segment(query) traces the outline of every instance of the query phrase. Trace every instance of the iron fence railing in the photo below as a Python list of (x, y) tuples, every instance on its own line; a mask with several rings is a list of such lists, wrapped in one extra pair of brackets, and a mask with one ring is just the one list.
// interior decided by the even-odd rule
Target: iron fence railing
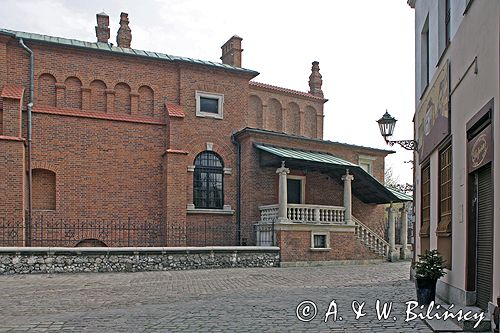
[(274, 237), (257, 243), (257, 235), (267, 231), (275, 225), (247, 225), (238, 227), (234, 221), (226, 224), (216, 224), (208, 219), (198, 222), (185, 225), (177, 225), (165, 224), (158, 221), (136, 221), (131, 219), (119, 220), (109, 220), (87, 219), (69, 220), (49, 218), (39, 218), (32, 221), (29, 233), (24, 222), (14, 221), (0, 217), (0, 247), (23, 246), (28, 245), (34, 247), (42, 246), (62, 247), (95, 246), (120, 247), (160, 247), (165, 246), (169, 247), (192, 246), (225, 246), (256, 245), (267, 246), (274, 245), (275, 241)]

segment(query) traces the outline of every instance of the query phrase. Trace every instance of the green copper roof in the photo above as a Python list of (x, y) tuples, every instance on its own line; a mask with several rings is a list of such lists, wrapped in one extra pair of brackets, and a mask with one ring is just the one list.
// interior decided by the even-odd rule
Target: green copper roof
[(352, 183), (352, 192), (365, 203), (376, 204), (383, 204), (393, 202), (398, 202), (413, 201), (412, 197), (385, 186), (358, 165), (342, 159), (328, 153), (324, 152), (305, 150), (292, 148), (278, 147), (270, 145), (257, 143), (253, 145), (258, 149), (267, 153), (271, 154), (274, 158), (261, 159), (261, 165), (266, 166), (279, 166), (281, 161), (285, 161), (287, 167), (299, 169), (314, 170), (319, 171), (326, 174), (330, 174), (332, 179), (341, 180), (342, 176), (346, 174), (346, 170), (355, 177)]
[(386, 188), (390, 191), (402, 201), (413, 201), (413, 197), (404, 193), (398, 191), (393, 188), (386, 186)]
[(90, 49), (134, 56), (146, 57), (151, 58), (175, 62), (181, 62), (207, 66), (243, 73), (246, 73), (255, 76), (259, 74), (258, 72), (221, 63), (201, 60), (184, 57), (169, 55), (157, 52), (147, 51), (129, 48), (118, 47), (107, 43), (93, 42), (88, 42), (77, 40), (25, 32), (9, 30), (0, 28), (0, 34), (5, 34), (17, 38), (21, 38), (28, 40), (75, 47)]
[(339, 158), (327, 153), (321, 152), (312, 151), (308, 151), (290, 148), (284, 148), (265, 145), (256, 144), (255, 146), (259, 149), (263, 150), (280, 157), (297, 159), (307, 161), (325, 163), (333, 164), (337, 165), (352, 166), (357, 167), (358, 165), (352, 163)]

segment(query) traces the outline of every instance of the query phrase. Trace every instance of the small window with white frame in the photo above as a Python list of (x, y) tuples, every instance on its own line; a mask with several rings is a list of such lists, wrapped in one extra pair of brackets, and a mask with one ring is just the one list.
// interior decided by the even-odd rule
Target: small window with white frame
[(373, 161), (377, 159), (376, 158), (372, 156), (361, 155), (359, 156), (358, 157), (358, 164), (362, 169), (368, 173), (368, 174), (373, 175)]
[(224, 96), (223, 94), (211, 93), (200, 91), (195, 91), (196, 103), (196, 115), (199, 117), (208, 117), (220, 119), (223, 119), (223, 112)]
[(329, 232), (312, 232), (311, 235), (311, 250), (326, 250), (330, 249), (330, 245)]

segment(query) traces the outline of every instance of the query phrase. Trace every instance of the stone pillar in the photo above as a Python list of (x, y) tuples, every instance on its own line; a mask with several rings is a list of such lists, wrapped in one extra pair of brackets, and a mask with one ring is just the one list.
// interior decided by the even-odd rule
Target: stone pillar
[(287, 175), (291, 171), (287, 168), (285, 168), (285, 163), (283, 160), (281, 167), (276, 170), (276, 172), (279, 176), (279, 200), (278, 219), (277, 223), (282, 223), (288, 221), (287, 214)]
[(395, 210), (393, 207), (392, 201), (387, 209), (386, 209), (388, 213), (388, 228), (389, 248), (389, 252), (388, 259), (391, 261), (397, 261), (399, 258), (399, 253), (396, 253), (395, 244)]
[(401, 234), (400, 236), (401, 242), (400, 259), (404, 260), (409, 259), (411, 259), (411, 252), (408, 248), (408, 214), (407, 216), (408, 210), (407, 205), (408, 204), (404, 203), (402, 208), (400, 208), (401, 218), (401, 231), (400, 229)]
[(354, 176), (349, 174), (349, 170), (347, 168), (346, 173), (346, 175), (342, 176), (342, 180), (344, 181), (344, 205), (345, 209), (344, 218), (346, 224), (353, 224), (352, 217), (352, 198), (351, 183), (353, 179), (354, 181)]

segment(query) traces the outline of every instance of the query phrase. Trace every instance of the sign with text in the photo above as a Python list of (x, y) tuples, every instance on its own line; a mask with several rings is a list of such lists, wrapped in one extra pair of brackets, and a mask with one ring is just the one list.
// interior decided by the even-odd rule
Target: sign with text
[(449, 87), (449, 63), (447, 60), (438, 70), (434, 80), (422, 98), (416, 117), (418, 126), (417, 138), (418, 146), (418, 151), (421, 161), (425, 159), (440, 143), (450, 132), (449, 96), (450, 92)]
[(468, 172), (472, 172), (476, 170), (490, 162), (493, 161), (493, 147), (492, 132), (491, 125), (488, 125), (484, 130), (468, 142), (468, 147), (467, 162)]

